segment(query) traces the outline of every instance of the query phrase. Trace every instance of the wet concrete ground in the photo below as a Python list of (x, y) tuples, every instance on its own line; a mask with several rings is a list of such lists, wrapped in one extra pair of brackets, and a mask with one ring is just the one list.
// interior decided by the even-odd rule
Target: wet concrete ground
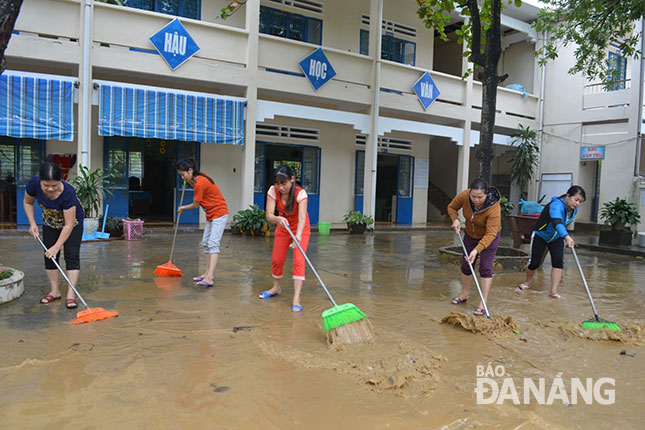
[[(41, 252), (33, 238), (3, 238), (0, 262), (26, 272), (24, 296), (0, 308), (0, 408), (4, 428), (56, 428), (73, 425), (80, 428), (272, 428), (509, 428), (641, 428), (639, 415), (645, 406), (643, 393), (645, 341), (638, 330), (643, 328), (645, 269), (642, 258), (578, 251), (601, 316), (631, 330), (623, 342), (587, 339), (579, 327), (592, 313), (572, 257), (568, 252), (560, 302), (547, 298), (549, 258), (531, 290), (518, 294), (514, 289), (523, 279), (523, 272), (499, 273), (494, 279), (489, 305), (492, 315), (511, 316), (518, 322), (518, 332), (503, 336), (475, 334), (439, 321), (451, 311), (471, 312), (477, 303), (474, 285), (468, 305), (452, 306), (448, 300), (459, 292), (459, 268), (438, 262), (437, 247), (457, 243), (452, 232), (382, 232), (360, 236), (333, 233), (331, 237), (312, 236), (308, 254), (338, 303), (353, 302), (370, 317), (377, 334), (377, 343), (336, 352), (327, 349), (321, 332), (321, 312), (331, 306), (309, 270), (302, 297), (304, 313), (291, 314), (291, 281), (285, 279), (281, 296), (261, 301), (256, 295), (271, 286), (271, 239), (224, 235), (214, 289), (197, 288), (190, 281), (203, 265), (198, 233), (179, 233), (173, 262), (185, 273), (183, 278), (157, 278), (152, 274), (156, 266), (167, 262), (173, 234), (146, 235), (141, 242), (116, 241), (82, 245), (82, 272), (78, 288), (90, 305), (121, 312), (119, 318), (77, 326), (64, 324), (76, 316), (60, 300), (44, 307), (37, 301), (48, 292)], [(541, 405), (535, 400), (516, 405), (508, 399), (500, 404), (477, 404), (477, 366), (504, 366), (505, 376), (514, 379), (521, 394), (522, 378), (545, 379), (547, 394), (558, 373), (565, 380), (568, 402), (556, 399), (552, 405)], [(614, 378), (615, 402), (609, 405), (571, 401), (571, 378)], [(494, 376), (501, 386), (503, 377)]]

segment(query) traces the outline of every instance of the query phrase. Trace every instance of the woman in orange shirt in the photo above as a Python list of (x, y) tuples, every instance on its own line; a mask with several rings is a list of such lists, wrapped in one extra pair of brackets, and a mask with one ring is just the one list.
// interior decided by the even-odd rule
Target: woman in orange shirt
[(220, 251), (219, 245), (225, 228), (228, 215), (228, 209), (224, 198), (218, 186), (210, 176), (199, 171), (195, 158), (177, 160), (176, 167), (177, 173), (188, 183), (194, 187), (194, 202), (188, 205), (178, 207), (178, 213), (191, 209), (203, 208), (206, 214), (206, 224), (203, 236), (202, 243), (205, 252), (206, 270), (199, 276), (192, 278), (200, 287), (212, 287), (214, 282), (214, 275)]
[(295, 173), (289, 166), (279, 165), (274, 172), (274, 185), (270, 187), (267, 194), (266, 217), (267, 221), (277, 225), (272, 256), (272, 265), (273, 287), (259, 295), (260, 300), (278, 295), (281, 291), (280, 285), (283, 274), (283, 269), (289, 247), (293, 249), (293, 269), (294, 293), (292, 307), (292, 312), (301, 312), (303, 308), (300, 301), (300, 295), (305, 276), (305, 258), (292, 241), (291, 235), (285, 230), (289, 227), (300, 244), (304, 252), (306, 252), (310, 234), (310, 225), (307, 210), (307, 192), (295, 183)]

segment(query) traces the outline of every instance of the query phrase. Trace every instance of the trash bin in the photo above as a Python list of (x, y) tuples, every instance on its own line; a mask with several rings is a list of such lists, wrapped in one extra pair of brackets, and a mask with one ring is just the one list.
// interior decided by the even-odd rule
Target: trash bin
[(318, 222), (318, 231), (319, 235), (325, 236), (329, 236), (330, 234), (330, 229), (331, 223), (329, 222)]

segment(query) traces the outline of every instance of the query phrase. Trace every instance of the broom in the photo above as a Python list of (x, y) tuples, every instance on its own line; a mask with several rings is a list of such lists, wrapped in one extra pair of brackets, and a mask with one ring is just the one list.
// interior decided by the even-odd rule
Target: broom
[[(52, 260), (63, 277), (78, 297), (86, 309), (78, 312), (76, 320), (68, 322), (71, 324), (79, 324), (102, 320), (114, 317), (120, 314), (117, 312), (108, 311), (102, 308), (90, 308), (66, 275), (54, 257)], [(38, 235), (36, 238), (46, 252), (47, 248)]]
[(582, 329), (599, 330), (622, 331), (618, 325), (614, 322), (607, 321), (599, 318), (598, 314), (585, 277), (576, 252), (574, 246), (571, 249), (573, 253), (576, 263), (583, 281), (586, 291), (594, 313), (595, 320), (584, 321), (582, 324)]
[(349, 303), (338, 305), (333, 298), (304, 251), (290, 228), (286, 228), (298, 248), (302, 254), (320, 283), (334, 307), (324, 311), (322, 314), (323, 320), (324, 331), (327, 332), (342, 326), (360, 321), (367, 318), (365, 314), (353, 304)]
[(468, 252), (466, 248), (460, 233), (456, 231), (458, 237), (462, 247), (464, 254), (465, 258), (467, 262), (472, 275), (485, 311), (488, 319), (492, 319), (487, 307), (486, 301), (484, 299), (478, 280), (473, 267), (470, 261)]
[[(174, 252), (175, 243), (178, 227), (180, 217), (182, 213), (178, 213), (174, 232), (173, 239), (169, 261), (167, 263), (160, 265), (155, 269), (154, 273), (160, 276), (182, 276), (181, 270), (174, 265), (171, 260)], [(180, 206), (184, 205), (183, 204), (183, 199), (186, 186), (186, 181), (184, 181), (180, 201)]]

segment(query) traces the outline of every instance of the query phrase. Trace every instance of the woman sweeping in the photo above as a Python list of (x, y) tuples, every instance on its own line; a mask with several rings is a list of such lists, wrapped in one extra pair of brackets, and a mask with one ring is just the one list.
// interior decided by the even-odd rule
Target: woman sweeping
[(193, 187), (194, 195), (192, 204), (178, 207), (178, 213), (191, 209), (203, 208), (206, 214), (206, 223), (201, 245), (204, 249), (206, 265), (205, 271), (200, 275), (193, 278), (197, 285), (203, 287), (214, 287), (214, 275), (220, 251), (220, 242), (225, 228), (228, 215), (228, 210), (226, 202), (219, 188), (213, 179), (208, 175), (199, 171), (196, 160), (192, 158), (177, 160), (176, 169), (181, 178)]
[(545, 206), (534, 226), (531, 238), (529, 262), (526, 271), (526, 281), (518, 286), (520, 291), (528, 289), (537, 269), (541, 264), (547, 248), (551, 256), (551, 282), (549, 297), (557, 299), (561, 298), (558, 289), (562, 276), (565, 245), (571, 249), (576, 244), (567, 231), (566, 226), (573, 222), (577, 213), (577, 208), (586, 200), (586, 194), (582, 187), (574, 185), (565, 194), (558, 197), (552, 197), (552, 201)]
[(274, 185), (270, 187), (267, 194), (266, 217), (267, 221), (277, 225), (272, 256), (272, 265), (273, 287), (267, 291), (263, 291), (259, 296), (260, 300), (278, 295), (281, 291), (281, 279), (283, 275), (283, 269), (289, 247), (293, 249), (293, 270), (294, 292), (292, 307), (292, 312), (301, 312), (303, 308), (300, 299), (300, 295), (305, 276), (305, 261), (304, 257), (292, 242), (292, 238), (285, 229), (291, 229), (301, 246), (303, 251), (306, 252), (310, 234), (310, 225), (307, 210), (307, 194), (304, 189), (296, 185), (294, 171), (286, 165), (279, 165), (274, 172)]
[[(487, 304), (488, 294), (492, 285), (493, 265), (499, 242), (501, 227), (500, 193), (495, 187), (489, 187), (484, 179), (478, 178), (471, 183), (469, 189), (462, 192), (453, 199), (448, 206), (448, 213), (452, 221), (452, 227), (455, 232), (460, 233), (461, 226), (458, 216), (458, 210), (462, 209), (465, 220), (466, 231), (463, 239), (468, 254), (461, 263), (461, 278), (462, 290), (460, 294), (452, 299), (452, 303), (456, 305), (464, 303), (468, 300), (470, 284), (472, 273), (465, 258), (469, 258), (472, 265), (480, 256), (479, 270), (481, 281), (482, 294)], [(473, 314), (477, 315), (486, 315), (481, 300)]]
[[(51, 258), (59, 260), (61, 248), (64, 252), (67, 275), (72, 284), (76, 286), (80, 273), (80, 248), (83, 231), (84, 212), (73, 187), (68, 183), (62, 180), (62, 174), (58, 165), (51, 163), (45, 163), (40, 167), (39, 176), (33, 176), (27, 184), (24, 200), (24, 209), (30, 225), (29, 232), (35, 238), (39, 236), (39, 228), (35, 220), (34, 202), (37, 201), (42, 210), (43, 220), (43, 242), (47, 248), (45, 255), (45, 268), (50, 287), (50, 292), (39, 301), (43, 304), (48, 304), (62, 297), (58, 282), (59, 273)], [(77, 307), (74, 291), (70, 287), (67, 293), (66, 306), (69, 310)]]

